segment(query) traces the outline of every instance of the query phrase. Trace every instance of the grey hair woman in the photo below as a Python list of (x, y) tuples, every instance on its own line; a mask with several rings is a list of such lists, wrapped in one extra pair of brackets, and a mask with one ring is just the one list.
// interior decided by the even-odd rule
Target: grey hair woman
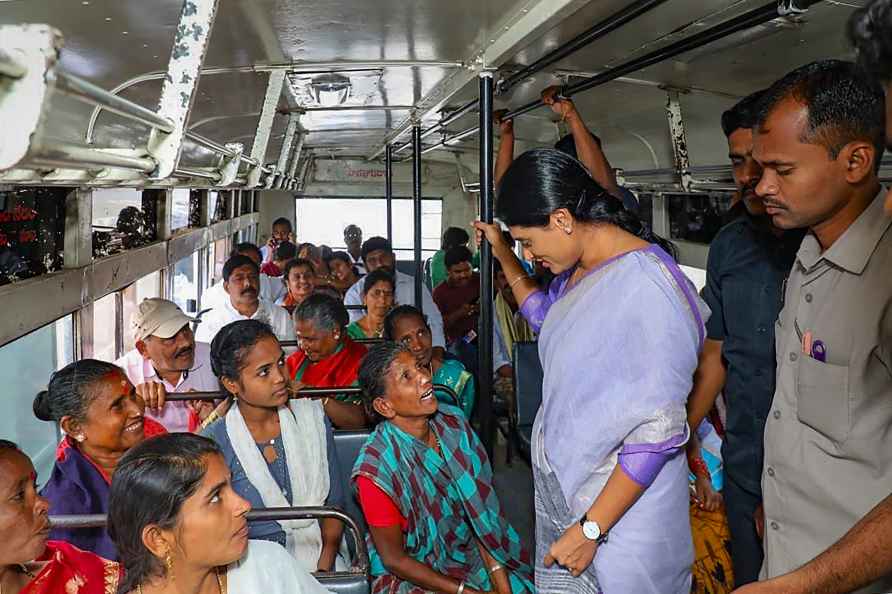
[[(300, 349), (286, 360), (290, 378), (301, 385), (322, 388), (356, 386), (359, 367), (366, 353), (366, 348), (349, 337), (346, 329), (349, 319), (346, 309), (338, 299), (324, 294), (314, 294), (307, 298), (295, 311), (293, 316)], [(327, 415), (337, 429), (356, 429), (366, 427), (370, 424), (358, 395), (338, 394), (337, 396), (323, 398), (322, 403)]]

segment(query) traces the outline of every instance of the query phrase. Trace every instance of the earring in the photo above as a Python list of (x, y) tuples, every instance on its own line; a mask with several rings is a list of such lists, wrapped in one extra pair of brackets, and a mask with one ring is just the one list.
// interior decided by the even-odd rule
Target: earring
[(564, 232), (569, 235), (570, 234), (572, 233), (572, 229), (568, 227), (564, 227), (566, 228), (563, 228)]
[(84, 442), (86, 438), (85, 439), (85, 435), (82, 434), (77, 436), (76, 437), (75, 439), (79, 442)]
[(166, 567), (166, 576), (169, 581), (174, 581), (175, 578), (173, 570), (173, 559), (171, 554), (169, 550), (165, 554), (164, 562)]

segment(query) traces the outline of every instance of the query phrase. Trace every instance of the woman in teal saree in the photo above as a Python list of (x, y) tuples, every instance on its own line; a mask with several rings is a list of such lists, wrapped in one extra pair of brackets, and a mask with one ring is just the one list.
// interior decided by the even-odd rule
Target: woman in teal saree
[(520, 594), (535, 591), (529, 553), (521, 544), (517, 532), (506, 522), (493, 487), (491, 466), (483, 446), (459, 409), (439, 402), (434, 395), (430, 372), (405, 346), (389, 342), (373, 347), (362, 364), (359, 379), (367, 406), (382, 420), (361, 450), (353, 470), (353, 480), (370, 532), (369, 543), (374, 593), (419, 594), (427, 592)]

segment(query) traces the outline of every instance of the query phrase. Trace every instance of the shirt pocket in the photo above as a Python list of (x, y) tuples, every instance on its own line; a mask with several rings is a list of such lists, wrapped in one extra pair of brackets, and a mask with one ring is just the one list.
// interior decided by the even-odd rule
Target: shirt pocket
[(801, 355), (798, 369), (797, 388), (797, 416), (802, 423), (839, 444), (843, 443), (848, 437), (851, 426), (851, 418), (849, 388), (849, 367), (821, 362), (809, 356)]

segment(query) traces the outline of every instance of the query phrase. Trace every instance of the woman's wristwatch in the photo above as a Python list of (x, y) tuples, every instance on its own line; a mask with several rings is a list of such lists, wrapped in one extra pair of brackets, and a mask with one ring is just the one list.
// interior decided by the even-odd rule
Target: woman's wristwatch
[(599, 545), (605, 544), (608, 540), (608, 532), (602, 533), (599, 524), (595, 521), (589, 520), (585, 514), (580, 520), (579, 523), (582, 528), (583, 534), (585, 538), (591, 541), (595, 541)]

